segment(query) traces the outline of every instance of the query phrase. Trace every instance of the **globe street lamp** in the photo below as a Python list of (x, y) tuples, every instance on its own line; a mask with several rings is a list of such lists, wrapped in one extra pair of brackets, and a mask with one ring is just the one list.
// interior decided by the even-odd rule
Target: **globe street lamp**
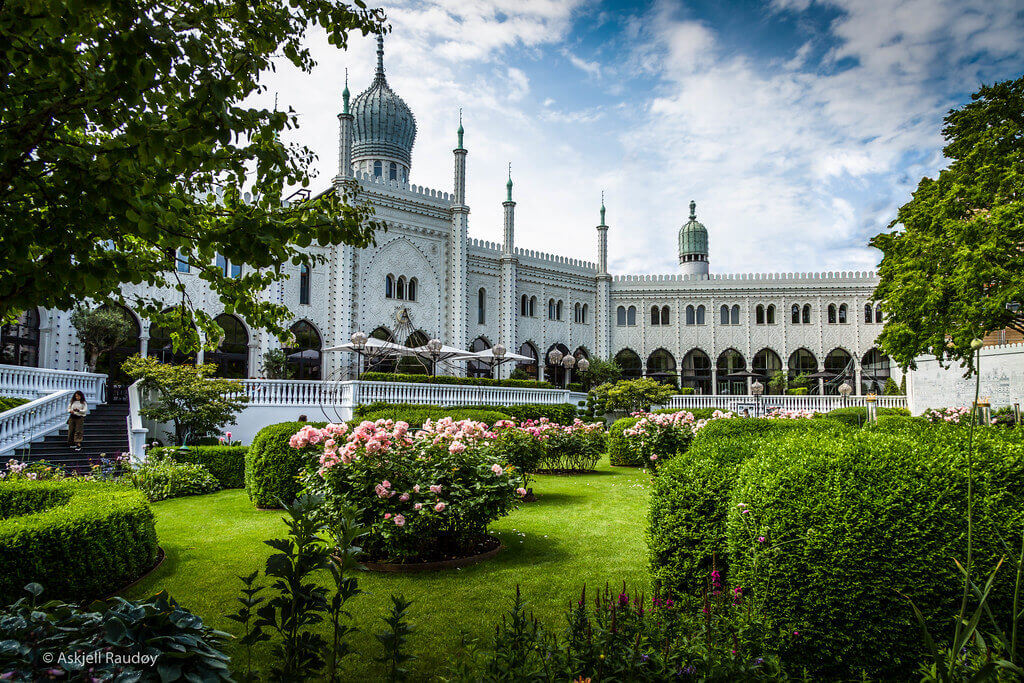
[(357, 382), (361, 377), (362, 359), (368, 340), (368, 335), (363, 332), (356, 332), (351, 335), (350, 339), (354, 350), (357, 354)]
[(443, 346), (441, 340), (435, 338), (428, 341), (427, 346), (428, 352), (431, 358), (432, 362), (431, 368), (432, 376), (436, 376), (436, 365), (441, 354)]
[(764, 391), (764, 385), (760, 381), (756, 380), (751, 385), (750, 390), (755, 398), (755, 417), (759, 417), (760, 411), (759, 404), (760, 398)]
[(549, 352), (548, 359), (549, 366), (553, 366), (557, 369), (560, 364), (562, 360), (563, 356), (562, 352), (556, 348)]
[(576, 362), (575, 357), (570, 354), (566, 354), (561, 361), (562, 365), (565, 369), (565, 380), (563, 388), (568, 388), (570, 381), (571, 371)]
[(847, 399), (851, 394), (853, 390), (852, 386), (846, 381), (841, 384), (838, 388), (839, 393), (842, 395), (844, 408), (847, 404)]
[(580, 373), (585, 373), (589, 370), (590, 364), (589, 360), (585, 357), (581, 357), (577, 362), (576, 367)]
[(494, 360), (492, 371), (492, 377), (493, 375), (493, 369), (500, 367), (507, 352), (507, 350), (505, 346), (499, 343), (492, 347), (492, 353)]

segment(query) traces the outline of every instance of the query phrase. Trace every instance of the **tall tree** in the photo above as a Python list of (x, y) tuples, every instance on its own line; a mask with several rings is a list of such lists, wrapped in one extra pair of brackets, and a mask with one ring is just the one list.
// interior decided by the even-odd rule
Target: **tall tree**
[[(329, 0), (8, 0), (0, 3), (0, 51), (6, 64), (0, 71), (0, 322), (36, 305), (68, 309), (84, 299), (125, 302), (160, 324), (181, 330), (181, 347), (198, 348), (200, 329), (212, 340), (219, 334), (211, 317), (194, 309), (175, 266), (180, 257), (212, 289), (227, 311), (241, 314), (253, 325), (282, 334), (287, 308), (261, 299), (260, 292), (282, 276), (281, 265), (313, 262), (302, 250), (313, 242), (365, 246), (373, 240), (372, 210), (357, 200), (354, 186), (287, 203), (289, 188), (308, 187), (313, 153), (305, 147), (282, 144), (279, 133), (298, 124), (297, 113), (248, 107), (245, 99), (267, 90), (261, 79), (280, 57), (307, 73), (316, 65), (303, 41), (311, 26), (323, 27), (331, 44), (344, 50), (353, 31), (365, 35), (386, 30), (381, 10), (368, 10), (361, 0), (348, 5)], [(164, 296), (137, 296), (126, 302), (121, 283), (161, 286)], [(184, 305), (167, 316), (161, 314), (167, 293), (174, 293)], [(242, 269), (240, 275), (216, 263), (218, 254)]]
[(971, 373), (975, 370), (970, 341), (992, 331), (1009, 328), (1024, 332), (1024, 236), (1024, 77), (982, 87), (967, 105), (951, 111), (944, 119), (945, 156), (952, 161), (935, 179), (923, 177), (909, 202), (900, 208), (889, 228), (902, 228), (875, 236), (870, 243), (884, 253), (879, 269), (880, 282), (875, 293), (888, 317), (878, 342), (901, 367), (914, 367), (914, 357), (928, 353), (943, 362), (958, 361)]
[[(110, 307), (91, 309), (81, 305), (72, 312), (70, 320), (86, 353), (87, 368), (91, 372), (96, 372), (100, 355), (105, 352), (111, 352), (118, 347), (128, 344), (132, 339), (133, 327), (122, 311)], [(110, 374), (116, 368), (105, 368)]]

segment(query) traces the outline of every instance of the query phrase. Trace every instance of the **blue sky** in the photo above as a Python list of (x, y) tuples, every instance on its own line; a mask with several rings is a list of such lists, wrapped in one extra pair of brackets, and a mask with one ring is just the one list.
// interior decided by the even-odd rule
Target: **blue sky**
[[(885, 228), (921, 178), (942, 168), (940, 122), (949, 109), (965, 102), (979, 85), (1024, 74), (1024, 0), (774, 0), (770, 2), (582, 2), (578, 0), (406, 0), (384, 5), (394, 30), (386, 39), (385, 62), (389, 82), (411, 107), (419, 125), (412, 166), (412, 182), (450, 191), (458, 110), (463, 107), (469, 170), (470, 234), (500, 242), (506, 167), (510, 161), (515, 184), (517, 245), (596, 261), (596, 232), (601, 190), (607, 194), (611, 270), (615, 273), (677, 273), (676, 234), (692, 198), (709, 233), (713, 272), (771, 272), (874, 269), (880, 255), (865, 246), (869, 237)], [(337, 118), (345, 67), (354, 96), (370, 83), (375, 59), (373, 39), (355, 39), (347, 52), (336, 51), (316, 32), (308, 40), (319, 65), (310, 76), (282, 68), (267, 78), (268, 91), (299, 112), (302, 124), (289, 138), (318, 152), (319, 181), (325, 183), (337, 169)]]

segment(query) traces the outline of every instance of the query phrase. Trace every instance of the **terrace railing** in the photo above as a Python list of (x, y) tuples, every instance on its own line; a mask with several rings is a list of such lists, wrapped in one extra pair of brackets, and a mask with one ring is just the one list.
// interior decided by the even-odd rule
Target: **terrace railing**
[(105, 394), (107, 378), (107, 374), (37, 368), (0, 364), (0, 396), (34, 399), (64, 390), (81, 390), (84, 394), (87, 402), (92, 405), (106, 402)]
[(68, 421), (68, 405), (74, 390), (63, 389), (0, 413), (0, 456), (12, 456), (15, 450), (24, 446), (55, 431)]
[[(682, 410), (697, 408), (716, 408), (724, 410), (737, 411), (756, 407), (761, 411), (776, 408), (784, 410), (804, 410), (816, 412), (824, 412), (843, 407), (866, 406), (865, 396), (853, 396), (847, 397), (828, 395), (763, 395), (759, 398), (749, 395), (674, 395), (665, 406)], [(905, 396), (878, 396), (876, 405), (880, 408), (907, 408), (907, 400)]]

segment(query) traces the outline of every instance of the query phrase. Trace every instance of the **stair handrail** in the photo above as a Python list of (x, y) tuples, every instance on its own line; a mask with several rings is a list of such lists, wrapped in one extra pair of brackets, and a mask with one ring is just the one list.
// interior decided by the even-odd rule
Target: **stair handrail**
[(141, 386), (143, 379), (138, 379), (127, 388), (129, 412), (126, 417), (129, 452), (132, 459), (136, 461), (144, 461), (146, 456), (145, 446), (148, 429), (143, 426), (141, 414), (141, 409), (143, 404)]
[(74, 389), (63, 389), (15, 407), (0, 414), (0, 456), (13, 454), (15, 450), (56, 431), (67, 422), (68, 414), (67, 409)]

